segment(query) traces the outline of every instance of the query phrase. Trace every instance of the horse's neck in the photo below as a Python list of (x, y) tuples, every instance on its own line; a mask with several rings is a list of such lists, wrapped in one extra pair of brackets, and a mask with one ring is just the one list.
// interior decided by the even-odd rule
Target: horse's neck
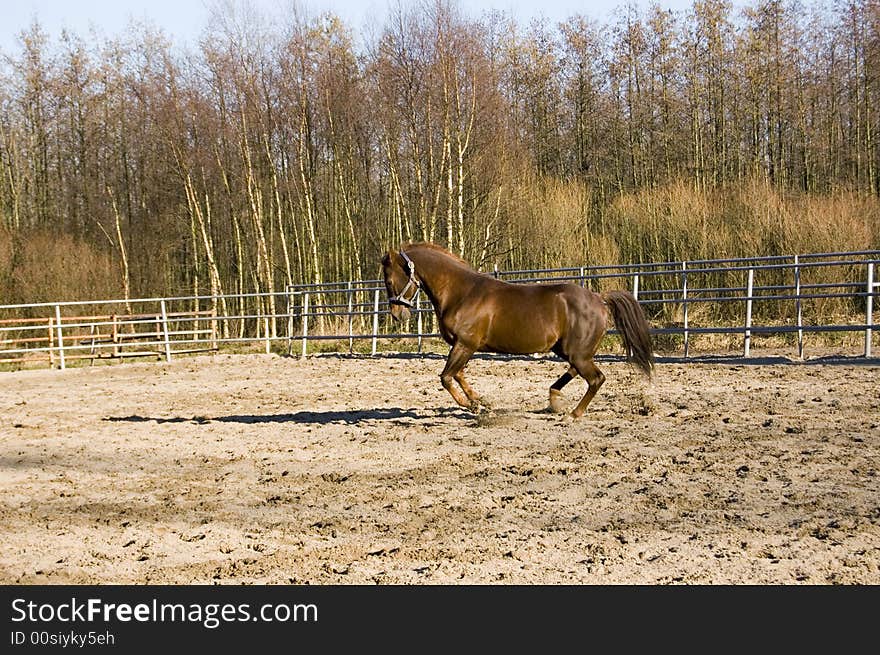
[(480, 275), (468, 267), (440, 252), (431, 250), (419, 250), (407, 253), (414, 261), (417, 274), (427, 295), (438, 308), (444, 306), (453, 291), (465, 284), (474, 276)]

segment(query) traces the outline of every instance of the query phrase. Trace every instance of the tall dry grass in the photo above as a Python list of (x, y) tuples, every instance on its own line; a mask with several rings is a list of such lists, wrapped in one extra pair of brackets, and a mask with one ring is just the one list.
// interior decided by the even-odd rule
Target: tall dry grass
[(672, 261), (779, 255), (874, 249), (880, 247), (880, 200), (843, 191), (825, 196), (781, 192), (762, 180), (752, 180), (739, 185), (713, 191), (697, 190), (681, 180), (658, 189), (646, 189), (619, 196), (590, 221), (588, 228), (605, 235), (616, 243), (624, 262)]
[(582, 184), (571, 183), (556, 179), (530, 177), (516, 187), (502, 201), (502, 211), (506, 217), (507, 233), (505, 241), (510, 246), (499, 266), (509, 269), (557, 268), (567, 266), (617, 264), (623, 256), (614, 238), (591, 225), (594, 216), (601, 215), (601, 208), (593, 192)]
[(16, 304), (98, 299), (105, 298), (122, 298), (121, 270), (119, 262), (109, 254), (90, 244), (66, 234), (55, 234), (41, 229), (15, 235), (7, 230), (0, 230), (0, 304)]
[(504, 207), (509, 219), (513, 248), (510, 262), (515, 266), (554, 267), (577, 265), (694, 260), (875, 249), (880, 248), (880, 199), (844, 191), (826, 195), (780, 192), (764, 180), (756, 179), (726, 188), (708, 191), (697, 189), (685, 181), (675, 181), (663, 187), (621, 194), (603, 205), (581, 183), (556, 180), (528, 180), (509, 196)]
[[(512, 248), (509, 268), (549, 268), (629, 263), (672, 262), (880, 249), (880, 199), (844, 191), (823, 196), (776, 190), (764, 179), (754, 179), (717, 190), (700, 190), (681, 180), (656, 189), (647, 188), (617, 196), (607, 203), (599, 202), (593, 193), (578, 182), (528, 180), (508, 207)], [(817, 321), (830, 315), (858, 311), (857, 301), (813, 300), (804, 304), (805, 319)], [(715, 306), (695, 305), (693, 310), (706, 315), (691, 318), (712, 323), (735, 319), (742, 309), (735, 303), (719, 303)], [(859, 278), (865, 271), (803, 270), (802, 284), (817, 284)], [(793, 318), (794, 308), (792, 302), (756, 302), (755, 315), (785, 321)], [(669, 290), (680, 287), (681, 281), (673, 276), (642, 279), (642, 289)], [(689, 283), (696, 287), (727, 287), (735, 282), (735, 276), (706, 275)], [(760, 286), (793, 284), (791, 270), (781, 270), (776, 273), (761, 272)], [(671, 322), (681, 322), (681, 308), (664, 305), (656, 318)], [(744, 272), (737, 284), (746, 284)]]

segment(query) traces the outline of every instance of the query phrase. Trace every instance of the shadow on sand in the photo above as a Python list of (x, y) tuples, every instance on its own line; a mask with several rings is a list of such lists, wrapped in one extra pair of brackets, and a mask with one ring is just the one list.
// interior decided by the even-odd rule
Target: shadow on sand
[(402, 421), (408, 419), (421, 422), (428, 418), (453, 417), (469, 417), (469, 413), (453, 408), (442, 408), (423, 410), (395, 408), (362, 409), (361, 410), (303, 411), (291, 413), (258, 415), (250, 414), (209, 417), (205, 416), (185, 417), (154, 417), (135, 415), (120, 417), (105, 417), (103, 421), (118, 422), (139, 422), (207, 424), (212, 422), (250, 424), (281, 423), (316, 424), (321, 425), (340, 424), (356, 425), (366, 421)]

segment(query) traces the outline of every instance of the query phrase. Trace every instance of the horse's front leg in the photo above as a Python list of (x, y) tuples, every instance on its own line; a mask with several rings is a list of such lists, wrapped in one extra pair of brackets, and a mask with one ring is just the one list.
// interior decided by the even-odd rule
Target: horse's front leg
[(462, 371), (460, 371), (453, 377), (458, 383), (473, 405), (481, 405), (487, 409), (491, 409), (488, 403), (478, 394), (475, 391), (465, 379)]
[[(480, 403), (473, 397), (477, 396), (464, 380), (460, 373), (475, 351), (457, 342), (450, 350), (444, 369), (440, 376), (442, 385), (459, 405), (476, 412)], [(453, 383), (458, 382), (467, 395), (466, 397)]]

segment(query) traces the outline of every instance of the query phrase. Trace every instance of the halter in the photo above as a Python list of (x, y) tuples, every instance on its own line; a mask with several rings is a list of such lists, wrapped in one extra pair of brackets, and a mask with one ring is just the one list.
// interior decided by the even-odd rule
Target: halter
[[(404, 252), (400, 250), (400, 254), (406, 262), (409, 275), (409, 279), (407, 283), (397, 295), (389, 299), (389, 303), (393, 305), (399, 305), (410, 308), (414, 307), (416, 298), (420, 290), (421, 282), (415, 277), (415, 266), (412, 260)], [(408, 299), (403, 296), (409, 291), (412, 286), (416, 289)]]

